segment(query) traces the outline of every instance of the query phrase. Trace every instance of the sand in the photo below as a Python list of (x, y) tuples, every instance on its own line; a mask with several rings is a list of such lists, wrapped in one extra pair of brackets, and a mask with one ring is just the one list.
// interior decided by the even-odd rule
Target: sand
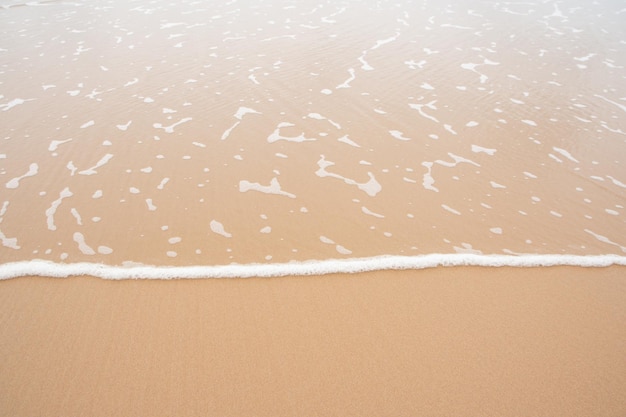
[(626, 415), (626, 267), (584, 269), (573, 267), (531, 268), (488, 268), (466, 267), (413, 271), (264, 279), (150, 280), (109, 281), (88, 277), (61, 279), (29, 277), (0, 281), (0, 416), (207, 416), (211, 415), (304, 416), (619, 416)]

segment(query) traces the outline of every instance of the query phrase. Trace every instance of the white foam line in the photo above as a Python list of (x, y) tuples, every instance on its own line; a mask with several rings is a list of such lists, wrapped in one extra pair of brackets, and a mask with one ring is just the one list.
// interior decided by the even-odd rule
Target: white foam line
[(24, 261), (0, 264), (0, 279), (8, 279), (26, 276), (39, 276), (63, 278), (73, 276), (90, 276), (113, 280), (130, 279), (163, 279), (186, 278), (190, 279), (211, 278), (236, 278), (298, 276), (336, 274), (348, 274), (385, 270), (417, 270), (441, 267), (476, 266), (483, 267), (549, 267), (556, 266), (605, 267), (616, 265), (626, 266), (626, 256), (612, 255), (567, 255), (545, 254), (511, 255), (483, 255), (466, 253), (434, 254), (415, 256), (384, 256), (365, 258), (337, 259), (269, 264), (236, 264), (212, 266), (183, 266), (179, 267), (139, 265), (127, 266), (111, 266), (95, 263), (57, 263), (41, 260)]

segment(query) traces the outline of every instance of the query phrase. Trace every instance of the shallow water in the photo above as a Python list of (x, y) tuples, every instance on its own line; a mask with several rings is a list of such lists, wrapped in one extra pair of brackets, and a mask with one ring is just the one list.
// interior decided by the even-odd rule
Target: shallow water
[(252, 1), (248, 2), (154, 1), (57, 1), (21, 2), (0, 0), (0, 259), (4, 262), (38, 259), (68, 262), (100, 262), (115, 265), (129, 261), (157, 265), (201, 265), (440, 253), (622, 255), (626, 252), (626, 71), (626, 8), (622, 1), (469, 2), (386, 2)]

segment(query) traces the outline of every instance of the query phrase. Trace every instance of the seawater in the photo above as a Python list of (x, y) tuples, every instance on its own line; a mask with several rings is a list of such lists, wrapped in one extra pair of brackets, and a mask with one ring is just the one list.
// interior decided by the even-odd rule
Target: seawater
[(371, 269), (466, 264), (481, 265), (622, 264), (626, 248), (626, 95), (626, 29), (623, 24), (626, 8), (621, 1), (438, 2), (434, 1), (228, 1), (33, 1), (1, 0), (0, 9), (0, 276), (5, 278), (32, 273), (47, 275), (159, 276), (142, 265), (177, 267), (199, 266), (200, 270), (171, 269), (162, 276), (274, 275), (287, 273), (354, 272)]

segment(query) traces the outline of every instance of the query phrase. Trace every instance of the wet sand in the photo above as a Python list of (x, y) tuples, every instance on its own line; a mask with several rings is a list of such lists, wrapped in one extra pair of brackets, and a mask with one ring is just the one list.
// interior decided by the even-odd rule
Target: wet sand
[(86, 277), (59, 279), (28, 277), (0, 282), (0, 415), (17, 416), (163, 416), (167, 415), (346, 416), (621, 416), (626, 414), (626, 268), (486, 268), (466, 267), (413, 271), (264, 279), (192, 280), (136, 280), (110, 281)]

